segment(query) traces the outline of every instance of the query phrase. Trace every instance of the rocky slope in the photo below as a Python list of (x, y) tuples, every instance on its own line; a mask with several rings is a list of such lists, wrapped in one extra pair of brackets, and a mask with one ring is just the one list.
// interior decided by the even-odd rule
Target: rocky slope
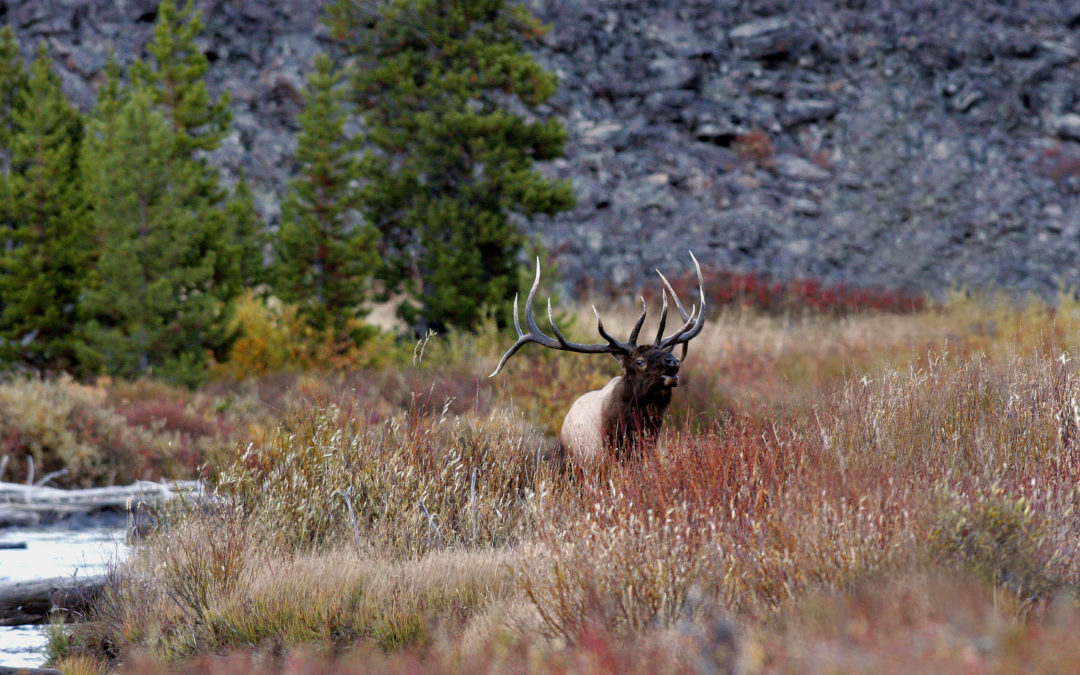
[[(688, 267), (687, 247), (705, 263), (786, 278), (811, 276), (835, 282), (939, 291), (951, 285), (995, 285), (1050, 294), (1061, 284), (1080, 285), (1080, 7), (1050, 0), (849, 0), (833, 2), (802, 0), (686, 0), (681, 2), (598, 0), (526, 0), (529, 7), (552, 26), (536, 56), (561, 76), (562, 88), (549, 107), (572, 131), (568, 156), (547, 169), (574, 182), (580, 202), (575, 212), (525, 225), (556, 252), (570, 283), (586, 273), (636, 285), (655, 264), (676, 272)], [(288, 173), (303, 74), (328, 38), (315, 1), (201, 0), (213, 88), (234, 94), (236, 132), (215, 157), (230, 175), (243, 165), (255, 181), (262, 211), (272, 220)], [(139, 55), (153, 28), (155, 0), (0, 0), (0, 23), (13, 23), (29, 55), (37, 40), (47, 40), (71, 97), (87, 108), (111, 48), (125, 61)]]

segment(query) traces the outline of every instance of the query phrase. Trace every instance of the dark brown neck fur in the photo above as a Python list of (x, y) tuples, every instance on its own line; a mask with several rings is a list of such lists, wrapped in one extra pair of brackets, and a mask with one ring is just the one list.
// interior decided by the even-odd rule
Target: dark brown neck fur
[(679, 365), (678, 360), (672, 355), (649, 346), (637, 348), (634, 353), (621, 360), (625, 372), (615, 387), (603, 411), (603, 434), (605, 448), (610, 455), (620, 460), (640, 458), (653, 452), (672, 393), (671, 387), (663, 384), (664, 376), (677, 372)]
[(636, 459), (652, 453), (663, 422), (663, 417), (671, 399), (671, 389), (663, 389), (652, 393), (646, 397), (642, 397), (640, 392), (635, 393), (624, 377), (617, 385), (604, 411), (604, 424), (603, 428), (605, 448), (618, 460)]

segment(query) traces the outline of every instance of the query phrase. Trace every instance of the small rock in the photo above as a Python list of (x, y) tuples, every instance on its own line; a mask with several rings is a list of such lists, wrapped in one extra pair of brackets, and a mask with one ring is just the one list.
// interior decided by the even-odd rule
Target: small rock
[(1071, 140), (1080, 141), (1080, 114), (1072, 113), (1068, 113), (1056, 117), (1052, 121), (1052, 125), (1058, 136)]
[(759, 39), (765, 36), (778, 34), (791, 29), (791, 21), (785, 17), (771, 17), (741, 24), (731, 30), (729, 36), (732, 41), (738, 43)]
[(654, 86), (661, 89), (694, 89), (699, 78), (697, 70), (693, 63), (685, 59), (668, 57), (664, 56), (654, 59), (649, 65), (649, 72), (653, 79)]
[(822, 210), (821, 205), (812, 200), (803, 198), (794, 198), (789, 200), (787, 205), (793, 212), (804, 215), (813, 216), (817, 216), (821, 214)]
[(622, 124), (615, 122), (603, 122), (582, 131), (582, 140), (588, 143), (603, 143), (625, 128)]
[(810, 240), (803, 238), (789, 241), (785, 246), (785, 247), (790, 254), (794, 256), (802, 256), (809, 252), (810, 248)]
[(958, 112), (966, 112), (985, 99), (985, 94), (975, 86), (969, 84), (961, 90), (949, 100), (948, 107)]
[(780, 119), (782, 124), (787, 127), (831, 119), (839, 112), (839, 106), (833, 101), (806, 100), (796, 100), (785, 103), (780, 113)]
[(796, 57), (808, 47), (812, 40), (806, 32), (794, 25), (792, 21), (785, 17), (771, 17), (742, 24), (732, 29), (729, 34), (729, 38), (736, 49), (755, 59), (785, 57)]
[(865, 186), (862, 177), (853, 171), (845, 171), (839, 175), (837, 179), (838, 184), (845, 188), (853, 190), (862, 190)]
[(776, 170), (780, 176), (793, 180), (809, 182), (824, 182), (831, 179), (831, 173), (810, 161), (790, 154), (783, 154), (776, 157)]
[(694, 137), (698, 140), (710, 143), (715, 143), (721, 145), (729, 145), (739, 135), (746, 133), (746, 130), (731, 124), (722, 124), (714, 122), (705, 122), (697, 125), (694, 129)]

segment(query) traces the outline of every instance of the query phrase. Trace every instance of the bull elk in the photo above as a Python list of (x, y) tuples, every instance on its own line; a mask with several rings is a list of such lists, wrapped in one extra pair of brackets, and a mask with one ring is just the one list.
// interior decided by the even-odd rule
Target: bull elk
[[(533, 302), (540, 280), (540, 266), (537, 258), (535, 279), (525, 302), (525, 319), (529, 332), (523, 333), (519, 320), (517, 295), (514, 301), (514, 325), (519, 338), (504, 354), (490, 377), (497, 375), (509, 359), (525, 344), (536, 343), (548, 348), (586, 354), (610, 353), (618, 360), (624, 372), (601, 389), (583, 394), (571, 405), (558, 438), (563, 455), (580, 465), (609, 457), (620, 459), (636, 458), (653, 452), (674, 387), (678, 385), (681, 360), (672, 353), (676, 345), (682, 345), (682, 355), (685, 359), (688, 342), (703, 329), (706, 303), (701, 267), (691, 251), (696, 272), (701, 305), (687, 313), (667, 279), (657, 270), (664, 287), (662, 291), (662, 306), (656, 338), (651, 344), (637, 345), (637, 339), (646, 318), (647, 306), (642, 297), (642, 310), (626, 342), (618, 341), (605, 330), (598, 311), (593, 307), (599, 333), (606, 344), (581, 344), (567, 340), (555, 322), (550, 299), (546, 305), (554, 339), (539, 329), (533, 314)], [(664, 337), (668, 308), (668, 292), (684, 322), (672, 335)]]

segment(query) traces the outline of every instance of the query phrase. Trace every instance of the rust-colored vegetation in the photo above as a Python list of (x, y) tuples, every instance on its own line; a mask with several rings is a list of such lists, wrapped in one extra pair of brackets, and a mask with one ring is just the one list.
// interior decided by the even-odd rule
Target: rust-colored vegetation
[[(1079, 667), (1068, 642), (1080, 624), (1075, 595), (1080, 583), (1077, 438), (1080, 433), (1080, 307), (1066, 296), (1055, 306), (957, 295), (934, 307), (912, 306), (904, 310), (764, 312), (738, 304), (718, 311), (692, 345), (657, 456), (638, 464), (612, 464), (595, 476), (563, 472), (542, 459), (571, 399), (615, 372), (612, 360), (524, 349), (497, 382), (486, 379), (506, 339), (494, 330), (429, 342), (414, 366), (411, 345), (398, 366), (348, 375), (272, 374), (254, 382), (219, 383), (194, 394), (153, 389), (160, 385), (21, 381), (10, 385), (25, 396), (80, 396), (132, 429), (193, 439), (176, 447), (201, 448), (206, 439), (228, 439), (229, 448), (199, 451), (221, 500), (211, 509), (175, 510), (116, 567), (114, 581), (88, 622), (53, 630), (57, 664), (82, 671), (247, 673), (474, 672), (787, 672), (1070, 671)], [(584, 307), (567, 315), (568, 334), (592, 329)], [(615, 332), (637, 312), (602, 307)]]

